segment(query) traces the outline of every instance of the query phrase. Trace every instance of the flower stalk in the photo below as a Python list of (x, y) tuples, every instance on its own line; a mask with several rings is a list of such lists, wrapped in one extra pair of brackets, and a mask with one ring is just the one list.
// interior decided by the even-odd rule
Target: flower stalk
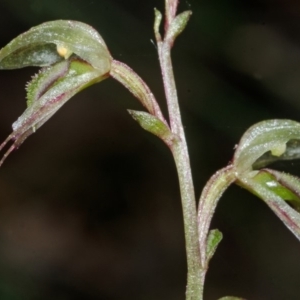
[(159, 11), (155, 9), (155, 16), (154, 29), (157, 45), (158, 53), (168, 108), (169, 116), (170, 128), (173, 134), (179, 138), (172, 144), (170, 148), (173, 155), (177, 170), (179, 182), (183, 214), (186, 246), (187, 264), (188, 273), (187, 279), (186, 300), (201, 300), (203, 292), (202, 279), (203, 270), (201, 265), (200, 254), (196, 207), (196, 203), (190, 163), (187, 145), (184, 132), (178, 100), (177, 92), (171, 57), (171, 49), (177, 36), (184, 28), (192, 12), (185, 12), (186, 17), (184, 23), (176, 17), (176, 12), (178, 1), (166, 0), (165, 29), (165, 36), (163, 40), (159, 32), (159, 28), (162, 17)]
[(164, 118), (160, 108), (153, 94), (149, 88), (143, 80), (129, 67), (125, 64), (116, 60), (113, 60), (111, 66), (110, 72), (110, 76), (119, 82), (131, 92), (142, 104), (148, 111), (151, 114), (159, 118), (163, 123), (167, 124)]

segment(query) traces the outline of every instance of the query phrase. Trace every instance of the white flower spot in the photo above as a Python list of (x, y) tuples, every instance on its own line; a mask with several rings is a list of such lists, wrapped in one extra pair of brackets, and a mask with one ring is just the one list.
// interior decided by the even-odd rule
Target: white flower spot
[(277, 156), (278, 157), (282, 155), (286, 150), (286, 145), (285, 143), (283, 144), (276, 145), (272, 150), (271, 148), (271, 153), (273, 156)]
[(57, 51), (60, 56), (66, 58), (64, 59), (68, 59), (72, 54), (72, 51), (64, 46), (62, 45), (57, 45)]

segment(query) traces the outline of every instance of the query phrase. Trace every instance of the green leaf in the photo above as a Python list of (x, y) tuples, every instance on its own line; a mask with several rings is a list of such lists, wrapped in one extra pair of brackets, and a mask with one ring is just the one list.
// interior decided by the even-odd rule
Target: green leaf
[(90, 64), (102, 74), (109, 73), (112, 59), (104, 41), (97, 31), (90, 26), (86, 24), (76, 21), (59, 20), (47, 22), (32, 28), (19, 36), (13, 40), (6, 46), (0, 50), (0, 69), (11, 69), (20, 68), (28, 66), (49, 66), (64, 59), (68, 59), (73, 53)]
[(206, 264), (208, 267), (209, 262), (213, 256), (217, 248), (223, 237), (222, 233), (217, 229), (213, 229), (215, 230), (210, 230), (208, 235), (206, 249), (206, 260), (207, 260)]
[(268, 155), (276, 159), (293, 159), (300, 156), (300, 151), (295, 151), (296, 147), (291, 147), (293, 150), (286, 150), (290, 148), (288, 143), (290, 140), (292, 146), (294, 140), (300, 140), (300, 123), (290, 120), (266, 120), (268, 121), (263, 121), (254, 125), (248, 129), (241, 139), (238, 145), (234, 155), (233, 163), (239, 176), (244, 176), (253, 170), (253, 165), (258, 162), (260, 158), (265, 159), (264, 164), (274, 161), (263, 156)]
[(128, 111), (133, 118), (135, 120), (139, 123), (141, 127), (147, 131), (148, 131), (162, 139), (168, 146), (172, 145), (172, 144), (176, 138), (169, 128), (168, 125), (156, 117), (146, 112), (141, 111), (129, 110)]

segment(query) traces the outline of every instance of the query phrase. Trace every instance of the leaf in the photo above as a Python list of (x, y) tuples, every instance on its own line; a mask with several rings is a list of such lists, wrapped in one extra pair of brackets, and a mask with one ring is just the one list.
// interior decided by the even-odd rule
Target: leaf
[(14, 39), (10, 43), (0, 50), (0, 69), (11, 69), (20, 68), (28, 66), (48, 66), (68, 58), (73, 53), (90, 64), (102, 74), (109, 73), (112, 59), (104, 41), (97, 31), (90, 26), (86, 24), (76, 21), (59, 20), (47, 22), (32, 28)]
[(217, 229), (213, 229), (215, 230), (210, 230), (208, 235), (206, 249), (206, 264), (208, 267), (209, 262), (213, 256), (217, 248), (223, 237), (222, 233)]
[(135, 120), (139, 123), (141, 127), (147, 131), (148, 131), (162, 139), (168, 146), (172, 145), (172, 144), (176, 139), (174, 135), (169, 128), (168, 125), (156, 117), (146, 112), (141, 111), (129, 110), (128, 111), (133, 118)]

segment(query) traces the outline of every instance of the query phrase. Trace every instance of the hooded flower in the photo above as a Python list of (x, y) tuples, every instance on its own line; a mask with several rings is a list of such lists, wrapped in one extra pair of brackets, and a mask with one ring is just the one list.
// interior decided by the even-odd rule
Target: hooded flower
[(110, 71), (112, 59), (108, 50), (101, 36), (91, 27), (80, 22), (59, 20), (41, 24), (20, 35), (0, 50), (0, 69), (11, 69), (20, 68), (28, 66), (38, 66), (43, 67), (41, 71), (33, 77), (27, 86), (27, 108), (24, 112), (13, 125), (13, 131), (8, 137), (0, 146), (0, 152), (10, 140), (14, 142), (4, 155), (0, 163), (1, 165), (10, 152), (16, 148), (31, 134), (46, 122), (64, 103), (81, 90), (108, 77)]
[(285, 173), (270, 169), (258, 169), (278, 160), (288, 160), (300, 158), (300, 123), (290, 120), (267, 120), (254, 125), (247, 130), (236, 149), (233, 161), (233, 167), (236, 177), (236, 182), (263, 200), (292, 232), (300, 241), (300, 179), (294, 176)]

